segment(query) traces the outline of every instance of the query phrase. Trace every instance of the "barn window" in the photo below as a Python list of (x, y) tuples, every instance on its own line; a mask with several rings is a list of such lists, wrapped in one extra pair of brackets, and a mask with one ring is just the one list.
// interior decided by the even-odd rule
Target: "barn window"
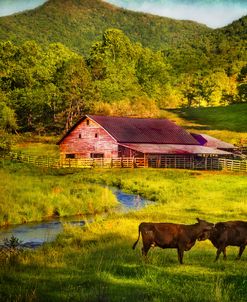
[(90, 156), (92, 158), (104, 158), (104, 153), (91, 153)]
[(79, 133), (79, 139), (83, 138), (82, 137), (81, 133)]
[(95, 134), (95, 138), (98, 138), (98, 134), (96, 132)]
[(87, 126), (89, 126), (90, 122), (90, 120), (86, 120)]
[(66, 158), (72, 159), (75, 158), (75, 154), (66, 154)]

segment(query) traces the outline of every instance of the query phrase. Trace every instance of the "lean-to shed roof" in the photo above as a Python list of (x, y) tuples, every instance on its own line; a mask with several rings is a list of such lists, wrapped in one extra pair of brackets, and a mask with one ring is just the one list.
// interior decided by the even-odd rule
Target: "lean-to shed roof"
[(201, 146), (212, 147), (210, 148), (227, 149), (234, 149), (235, 147), (234, 145), (220, 140), (209, 135), (205, 134), (199, 134), (191, 133), (194, 138), (199, 142)]
[(231, 155), (232, 153), (225, 151), (202, 146), (194, 145), (187, 145), (165, 144), (120, 144), (123, 146), (133, 150), (139, 152), (146, 154), (159, 154), (182, 155), (195, 154), (210, 155), (208, 154), (215, 155)]

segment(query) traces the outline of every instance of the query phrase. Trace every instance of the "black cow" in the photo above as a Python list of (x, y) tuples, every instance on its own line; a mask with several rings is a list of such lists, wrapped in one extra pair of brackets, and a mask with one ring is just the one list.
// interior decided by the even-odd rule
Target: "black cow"
[(223, 253), (223, 259), (226, 259), (226, 246), (238, 246), (240, 247), (238, 255), (236, 259), (240, 259), (243, 252), (247, 243), (247, 222), (243, 221), (228, 221), (226, 222), (220, 222), (216, 223), (214, 227), (209, 231), (204, 232), (198, 239), (199, 241), (209, 239), (212, 243), (217, 249), (215, 261), (217, 261), (222, 251)]
[(213, 224), (203, 220), (197, 219), (198, 223), (191, 225), (178, 224), (170, 223), (152, 223), (142, 222), (139, 226), (139, 235), (137, 240), (133, 246), (134, 250), (136, 246), (140, 237), (140, 232), (142, 235), (143, 244), (142, 251), (142, 255), (146, 256), (150, 248), (157, 246), (161, 248), (176, 248), (178, 253), (178, 259), (181, 264), (183, 263), (183, 257), (184, 251), (190, 250), (194, 245), (199, 236), (203, 234), (206, 231), (210, 230), (213, 226)]

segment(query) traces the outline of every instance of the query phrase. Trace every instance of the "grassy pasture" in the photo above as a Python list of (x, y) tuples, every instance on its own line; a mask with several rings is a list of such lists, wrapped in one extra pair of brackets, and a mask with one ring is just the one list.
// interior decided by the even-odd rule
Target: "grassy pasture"
[[(138, 226), (141, 221), (168, 221), (182, 223), (194, 223), (197, 216), (213, 222), (231, 219), (247, 219), (247, 197), (246, 175), (175, 170), (119, 170), (115, 170), (87, 170), (70, 175), (59, 175), (69, 185), (76, 183), (85, 183), (89, 181), (94, 185), (105, 184), (118, 187), (125, 191), (139, 194), (155, 201), (152, 205), (137, 212), (131, 212), (124, 214), (112, 214), (107, 218), (98, 218), (97, 222), (82, 228), (65, 225), (65, 232), (59, 236), (54, 243), (45, 245), (35, 251), (27, 252), (7, 260), (1, 259), (2, 263), (0, 267), (0, 296), (6, 301), (163, 301), (246, 301), (247, 283), (246, 263), (247, 257), (245, 252), (241, 261), (234, 261), (238, 248), (228, 248), (228, 260), (214, 263), (215, 249), (208, 241), (198, 242), (192, 250), (184, 254), (185, 265), (178, 265), (176, 250), (163, 250), (156, 248), (150, 251), (147, 260), (143, 260), (140, 253), (141, 243), (139, 242), (135, 251), (131, 248), (138, 235)], [(56, 179), (58, 175), (48, 175)]]
[(239, 132), (247, 132), (247, 104), (238, 104), (234, 105), (221, 107), (195, 108), (184, 109), (180, 111), (180, 114), (190, 121), (198, 122), (211, 129), (218, 130), (227, 130)]
[(174, 121), (179, 125), (185, 127), (189, 132), (203, 133), (211, 135), (224, 141), (239, 145), (239, 144), (243, 143), (247, 144), (247, 104), (238, 104), (234, 105), (221, 107), (187, 108), (170, 110), (163, 110), (161, 113), (162, 117), (168, 118)]

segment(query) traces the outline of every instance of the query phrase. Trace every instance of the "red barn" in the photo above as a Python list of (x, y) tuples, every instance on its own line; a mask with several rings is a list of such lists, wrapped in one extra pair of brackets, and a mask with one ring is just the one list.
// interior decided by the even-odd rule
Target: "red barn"
[(150, 162), (155, 161), (162, 161), (166, 158), (174, 156), (181, 156), (191, 158), (203, 156), (229, 156), (231, 153), (215, 148), (211, 148), (206, 146), (202, 146), (196, 138), (184, 129), (167, 119), (139, 118), (115, 117), (106, 116), (86, 115), (79, 120), (64, 136), (58, 143), (60, 146), (61, 158), (100, 158), (135, 157), (148, 159)]

